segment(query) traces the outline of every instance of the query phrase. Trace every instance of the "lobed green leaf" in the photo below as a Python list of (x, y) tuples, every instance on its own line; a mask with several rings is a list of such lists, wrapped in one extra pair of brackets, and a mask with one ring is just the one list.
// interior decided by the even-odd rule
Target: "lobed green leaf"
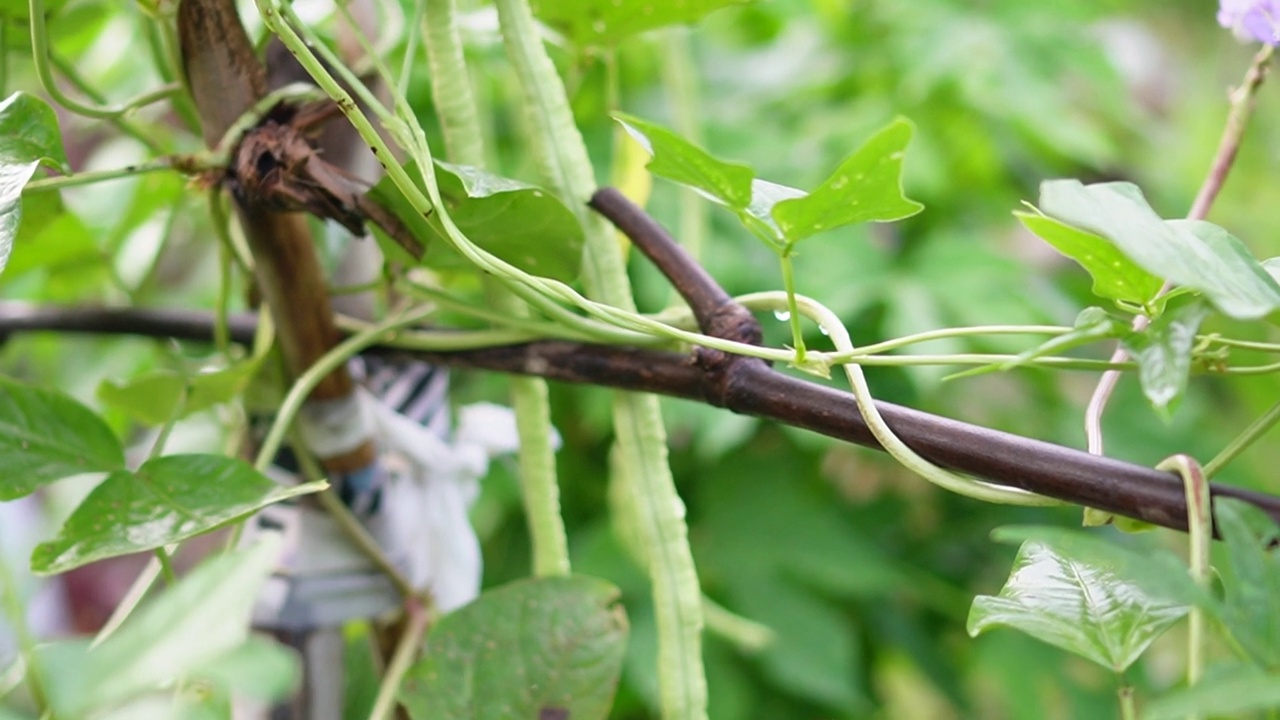
[(1041, 184), (1040, 210), (1046, 215), (1067, 224), (1107, 238), (1140, 267), (1157, 276), (1202, 293), (1223, 313), (1239, 319), (1258, 318), (1280, 308), (1280, 286), (1238, 240), (1221, 228), (1202, 221), (1164, 221), (1149, 206), (1138, 188), (1130, 183), (1105, 183), (1086, 186), (1075, 180), (1057, 180)]
[(753, 186), (754, 170), (745, 164), (720, 160), (669, 130), (658, 125), (625, 114), (614, 114), (615, 120), (650, 153), (652, 159), (646, 166), (652, 174), (692, 188), (712, 200), (737, 211), (743, 211), (753, 204), (754, 190)]
[(913, 133), (913, 125), (905, 118), (898, 118), (879, 131), (843, 161), (825, 181), (806, 196), (778, 202), (771, 211), (789, 245), (815, 234), (846, 225), (870, 221), (883, 222), (899, 220), (921, 212), (923, 205), (904, 196), (902, 186), (902, 168), (905, 151)]
[(1151, 302), (1157, 295), (1163, 284), (1160, 278), (1148, 272), (1131, 260), (1113, 244), (1101, 236), (1085, 231), (1038, 213), (1015, 212), (1014, 214), (1027, 229), (1082, 266), (1093, 279), (1093, 291), (1096, 296), (1141, 305)]

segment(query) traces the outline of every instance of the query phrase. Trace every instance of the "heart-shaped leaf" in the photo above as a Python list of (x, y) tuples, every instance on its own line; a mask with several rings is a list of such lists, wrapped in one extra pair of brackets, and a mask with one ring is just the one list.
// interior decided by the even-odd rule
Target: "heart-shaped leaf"
[[(575, 215), (552, 194), (538, 187), (488, 173), (474, 167), (455, 165), (436, 161), (436, 180), (451, 217), (468, 239), (502, 259), (530, 273), (566, 281), (574, 279), (579, 273), (582, 255), (583, 234)], [(384, 178), (370, 192), (370, 196), (390, 210), (426, 248), (422, 263), (437, 269), (467, 270), (475, 267), (454, 249), (436, 215), (424, 218), (412, 208), (389, 178)], [(393, 257), (409, 260), (402, 249), (375, 228), (382, 247)], [(405, 168), (416, 181), (419, 175), (413, 162)]]
[(718, 159), (662, 126), (625, 115), (614, 115), (620, 124), (653, 156), (647, 167), (652, 174), (684, 185), (733, 210), (745, 226), (779, 252), (786, 252), (791, 244), (817, 233), (858, 222), (895, 220), (916, 214), (923, 206), (902, 195), (901, 176), (903, 153), (914, 129), (908, 120), (899, 118), (880, 131), (840, 163), (830, 177), (811, 193), (757, 178), (750, 166)]
[(991, 627), (1006, 624), (1041, 640), (1089, 659), (1116, 672), (1123, 672), (1137, 659), (1153, 640), (1189, 611), (1189, 606), (1150, 595), (1112, 567), (1071, 557), (1039, 542), (1031, 541), (1021, 545), (1008, 580), (997, 596), (977, 596), (972, 605), (967, 625), (970, 635), (976, 635)]
[(413, 720), (495, 720), (502, 718), (597, 720), (608, 717), (624, 653), (628, 627), (617, 589), (604, 581), (584, 576), (522, 580), (482, 594), (477, 600), (443, 617), (428, 637), (421, 659), (409, 672), (399, 694)]
[(1168, 551), (1151, 546), (1128, 547), (1106, 538), (1096, 531), (1086, 531), (1046, 526), (1006, 526), (995, 529), (991, 534), (994, 541), (1009, 544), (1021, 544), (1032, 540), (1052, 548), (1060, 554), (1088, 564), (1107, 569), (1143, 591), (1147, 595), (1174, 604), (1197, 605), (1215, 618), (1221, 617), (1222, 607), (1215, 599), (1192, 580), (1183, 561)]
[(1081, 230), (1038, 213), (1015, 212), (1014, 214), (1026, 228), (1047, 242), (1060, 252), (1080, 264), (1093, 277), (1093, 292), (1097, 296), (1140, 305), (1150, 302), (1157, 296), (1162, 285), (1161, 279), (1141, 268), (1109, 241), (1095, 234)]
[(921, 211), (924, 205), (904, 197), (902, 186), (902, 169), (905, 150), (913, 133), (913, 125), (904, 118), (898, 118), (879, 131), (843, 161), (823, 183), (806, 196), (778, 202), (771, 212), (789, 245), (815, 234), (850, 224), (873, 221), (882, 222), (904, 219)]
[(80, 503), (54, 540), (40, 544), (32, 554), (32, 570), (43, 575), (62, 572), (100, 559), (151, 550), (213, 530), (281, 500), (326, 488), (323, 482), (282, 487), (239, 459), (216, 455), (165, 455), (145, 462), (135, 473), (122, 469), (111, 473)]
[(1241, 319), (1258, 318), (1280, 308), (1280, 286), (1238, 240), (1217, 226), (1201, 221), (1164, 221), (1152, 210), (1137, 187), (1129, 183), (1105, 183), (1086, 186), (1074, 179), (1045, 182), (1041, 187), (1040, 209), (1044, 214), (1067, 224), (1107, 238), (1138, 265), (1157, 276), (1202, 293), (1223, 313)]
[(124, 466), (123, 449), (113, 433), (96, 414), (69, 396), (55, 391), (29, 387), (0, 377), (0, 467), (5, 468), (0, 480), (0, 501), (10, 500), (27, 495), (43, 485), (72, 475), (115, 470)]

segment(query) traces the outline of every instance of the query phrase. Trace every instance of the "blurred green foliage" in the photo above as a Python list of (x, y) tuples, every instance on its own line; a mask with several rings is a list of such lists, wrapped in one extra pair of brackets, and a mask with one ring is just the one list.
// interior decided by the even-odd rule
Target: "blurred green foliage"
[[(1070, 323), (1093, 299), (1088, 275), (1027, 233), (1013, 216), (1047, 178), (1132, 180), (1165, 218), (1185, 214), (1206, 171), (1226, 114), (1226, 89), (1240, 80), (1252, 52), (1215, 25), (1211, 2), (1154, 0), (772, 0), (713, 11), (694, 29), (640, 35), (609, 49), (558, 45), (554, 50), (603, 182), (612, 178), (621, 135), (607, 114), (613, 108), (672, 126), (679, 120), (664, 59), (685, 42), (696, 62), (678, 69), (696, 85), (698, 129), (709, 152), (751, 164), (760, 176), (796, 187), (813, 187), (876, 129), (902, 114), (917, 127), (906, 160), (906, 191), (927, 210), (901, 223), (844, 229), (809, 240), (795, 258), (798, 289), (838, 311), (860, 344), (951, 325)], [(705, 593), (723, 608), (770, 628), (774, 642), (761, 648), (721, 626), (712, 627), (706, 648), (713, 719), (720, 720), (795, 718), (1100, 718), (1114, 714), (1115, 677), (1079, 659), (1006, 629), (969, 639), (963, 626), (971, 599), (999, 590), (1016, 551), (988, 540), (991, 528), (1012, 523), (1077, 524), (1079, 510), (1009, 509), (952, 497), (916, 479), (875, 453), (691, 403), (666, 402), (675, 472)], [(0, 288), (0, 299), (213, 307), (217, 259), (202, 196), (171, 175), (150, 175), (63, 193), (70, 212), (45, 225), (26, 224)], [(556, 386), (553, 393), (564, 507), (575, 570), (608, 579), (622, 588), (633, 633), (613, 718), (626, 720), (655, 716), (655, 632), (647, 580), (611, 523), (608, 486), (608, 391)], [(1026, 369), (942, 383), (951, 368), (870, 369), (867, 374), (878, 398), (1059, 443), (1083, 447), (1082, 415), (1095, 375)], [(1177, 451), (1207, 460), (1280, 395), (1280, 377), (1266, 376), (1193, 379), (1181, 404), (1167, 421), (1153, 413), (1134, 377), (1124, 378), (1106, 416), (1107, 452), (1149, 465)], [(148, 370), (181, 368), (189, 351), (147, 341), (20, 336), (4, 344), (0, 370), (64, 388), (88, 401), (104, 376), (121, 382)], [(1230, 181), (1211, 216), (1264, 258), (1280, 254), (1274, 165), (1280, 146), (1280, 93), (1264, 85), (1258, 114)], [(54, 48), (117, 98), (156, 84), (148, 58), (103, 45), (142, 26), (136, 8), (108, 15), (99, 3), (69, 3)], [(492, 171), (537, 182), (500, 42), (479, 20), (467, 41), (481, 102), (488, 113)], [(531, 560), (513, 466), (499, 466), (488, 479), (474, 517), (482, 537), (488, 587), (528, 575)], [(721, 209), (709, 209), (701, 260), (733, 294), (780, 287), (775, 257)], [(97, 167), (116, 167), (149, 156), (139, 142), (69, 117), (62, 127), (70, 156)], [(1277, 493), (1280, 449), (1263, 440), (1225, 470), (1221, 480)], [(1184, 649), (1166, 637), (1128, 675), (1140, 691), (1176, 683)], [(636, 256), (631, 267), (642, 309), (659, 310), (673, 298), (664, 280)], [(1034, 341), (1003, 337), (928, 343), (920, 352), (1020, 352)], [(504, 397), (501, 377), (457, 375), (456, 400)], [(648, 206), (670, 228), (682, 227), (678, 188), (658, 183)], [(11, 20), (10, 86), (31, 78), (24, 43)], [(1263, 326), (1215, 318), (1202, 329), (1264, 340)], [(408, 88), (418, 116), (430, 122), (430, 94), (420, 73)], [(127, 414), (107, 407), (106, 418), (121, 435), (130, 427)], [(785, 323), (766, 322), (770, 341), (787, 342)], [(161, 142), (191, 151), (195, 138), (157, 137)], [(57, 252), (31, 252), (38, 239), (52, 238)], [(1179, 548), (1183, 539), (1169, 532), (1158, 541)], [(1240, 350), (1231, 360), (1259, 360)], [(23, 203), (54, 203), (50, 194)], [(824, 348), (816, 331), (805, 342)]]

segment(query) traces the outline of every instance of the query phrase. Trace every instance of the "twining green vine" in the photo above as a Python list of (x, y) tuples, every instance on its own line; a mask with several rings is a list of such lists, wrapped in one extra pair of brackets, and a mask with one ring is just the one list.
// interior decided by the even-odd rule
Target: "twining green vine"
[[(450, 241), (463, 255), (539, 309), (570, 305), (590, 318), (626, 331), (663, 337), (752, 356), (785, 361), (793, 360), (796, 353), (740, 344), (709, 337), (610, 304), (588, 300), (564, 284), (528, 275), (470, 244), (446, 214), (431, 172), (431, 155), (420, 127), (405, 109), (403, 98), (397, 98), (394, 113), (372, 104), (370, 108), (417, 163), (425, 192), (419, 190), (401, 165), (387, 164), (388, 175), (418, 213), (437, 213)], [(335, 99), (364, 137), (385, 159), (392, 156), (366, 116), (356, 111), (351, 98), (320, 63), (291, 25), (297, 25), (304, 34), (309, 31), (292, 18), (290, 8), (259, 0), (269, 27), (280, 36), (329, 95)], [(676, 674), (691, 677), (694, 667), (680, 661), (692, 656), (687, 651), (671, 662), (665, 655), (661, 663), (664, 711), (671, 717), (698, 716), (705, 704), (705, 688), (699, 687), (700, 677), (691, 686)], [(1048, 501), (1037, 497), (952, 476), (908, 455), (909, 448), (894, 448), (896, 457), (914, 470), (951, 489), (993, 501), (1041, 504)], [(884, 363), (903, 364), (914, 360), (901, 357), (875, 358), (868, 349), (854, 349), (846, 337), (838, 341), (836, 353), (811, 353), (807, 360), (829, 365), (852, 361), (862, 364)], [(897, 442), (874, 411), (874, 403), (854, 366), (845, 369), (867, 415), (867, 421), (887, 447)], [(619, 435), (646, 444), (661, 438), (645, 435), (649, 429), (623, 415), (638, 408), (623, 408), (615, 420)], [(643, 471), (664, 471), (653, 466), (666, 460), (661, 454), (627, 454), (619, 446), (623, 462)], [(667, 577), (668, 587), (660, 588), (655, 576), (655, 593), (681, 586), (697, 591), (697, 579), (690, 562), (688, 575)], [(1092, 368), (1108, 364), (1095, 361), (1039, 357), (1028, 363)], [(835, 336), (840, 325), (817, 306), (802, 309)], [(611, 261), (589, 250), (586, 269), (589, 290), (593, 289), (592, 274)], [(1008, 356), (973, 355), (947, 357), (964, 362), (1002, 362)], [(783, 294), (772, 305), (777, 308), (791, 302), (800, 310), (800, 298)], [(567, 179), (565, 165), (551, 164), (553, 178)], [(537, 96), (531, 106), (546, 113), (545, 98)], [(542, 48), (530, 48), (532, 41), (515, 49), (540, 55)], [(944, 356), (915, 357), (915, 362), (940, 362)], [(683, 649), (696, 646), (696, 631), (678, 639), (693, 638)], [(636, 495), (641, 503), (653, 503), (653, 494)], [(323, 57), (327, 49), (317, 43), (315, 50)], [(340, 63), (332, 66), (340, 76), (345, 72)], [(352, 85), (358, 95), (363, 92), (358, 83)], [(880, 345), (875, 352), (893, 349)], [(671, 507), (650, 509), (666, 511)]]
[[(961, 476), (932, 464), (910, 449), (888, 426), (880, 415), (860, 366), (854, 363), (846, 363), (843, 367), (858, 405), (858, 409), (877, 440), (895, 460), (932, 483), (952, 492), (987, 502), (1031, 506), (1047, 506), (1062, 505), (1061, 501), (1036, 495), (1019, 489), (998, 486)], [(753, 298), (757, 307), (771, 302), (776, 310), (794, 306), (825, 330), (839, 351), (852, 352), (853, 346), (847, 330), (834, 313), (819, 303), (803, 295), (776, 292), (759, 294)]]
[(30, 33), (35, 70), (43, 88), (50, 98), (70, 112), (96, 119), (108, 119), (117, 118), (137, 109), (170, 98), (184, 90), (179, 83), (168, 83), (156, 89), (143, 93), (132, 99), (115, 105), (91, 105), (79, 102), (64, 94), (57, 85), (52, 72), (44, 4), (43, 0), (29, 0)]
[(330, 373), (342, 366), (361, 351), (395, 334), (398, 329), (418, 324), (431, 313), (431, 308), (415, 307), (390, 317), (348, 338), (328, 352), (298, 377), (281, 403), (270, 428), (259, 447), (254, 464), (255, 469), (261, 472), (270, 466), (280, 449), (290, 426), (315, 387)]
[[(521, 480), (533, 551), (533, 571), (536, 576), (567, 575), (570, 571), (567, 536), (561, 515), (547, 383), (540, 378), (512, 376), (509, 382), (520, 442), (519, 456)], [(426, 47), (434, 102), (444, 135), (446, 151), (451, 162), (475, 166), (484, 166), (484, 148), (476, 105), (457, 25), (455, 0), (419, 0), (425, 21), (418, 25), (426, 37)], [(486, 277), (485, 284), (490, 302), (499, 313), (516, 319), (528, 319), (528, 306), (496, 281)], [(401, 93), (406, 85), (401, 77)]]
[[(633, 482), (632, 498), (638, 502), (628, 508), (646, 548), (658, 627), (658, 674), (663, 717), (695, 720), (706, 716), (707, 694), (701, 642), (702, 615), (700, 586), (688, 541), (683, 502), (677, 493), (667, 460), (666, 436), (657, 397), (619, 392), (613, 400), (617, 450), (628, 471), (621, 480)], [(508, 55), (520, 79), (531, 124), (533, 150), (553, 188), (578, 215), (586, 236), (583, 277), (590, 296), (627, 311), (635, 308), (623, 256), (605, 219), (588, 212), (585, 204), (596, 189), (591, 162), (568, 105), (563, 84), (546, 51), (526, 0), (497, 0), (499, 20)]]

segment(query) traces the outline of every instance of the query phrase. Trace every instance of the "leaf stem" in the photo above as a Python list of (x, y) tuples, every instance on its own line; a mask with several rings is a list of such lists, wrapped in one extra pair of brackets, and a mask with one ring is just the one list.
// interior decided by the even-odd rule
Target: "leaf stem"
[(153, 552), (154, 556), (157, 560), (163, 577), (167, 586), (171, 587), (177, 583), (177, 576), (172, 563), (171, 557), (166, 547), (158, 547)]
[(795, 352), (794, 365), (803, 366), (806, 361), (806, 352), (800, 320), (800, 313), (796, 299), (793, 264), (789, 252), (784, 251), (780, 256), (780, 264), (785, 293), (787, 298), (787, 313), (792, 335), (793, 348)]
[(391, 660), (383, 674), (374, 703), (369, 716), (370, 720), (385, 720), (395, 709), (395, 697), (401, 683), (417, 654), (430, 621), (430, 614), (426, 608), (411, 600), (407, 613), (408, 622), (398, 642)]
[(165, 423), (160, 429), (153, 443), (148, 455), (148, 460), (161, 456), (170, 434), (185, 411), (191, 390), (190, 382), (186, 381)]
[(43, 0), (29, 0), (30, 27), (33, 59), (37, 75), (43, 88), (50, 98), (72, 113), (96, 119), (107, 119), (118, 118), (138, 108), (164, 100), (183, 91), (182, 85), (178, 83), (168, 83), (122, 103), (114, 105), (89, 105), (74, 100), (60, 91), (52, 74), (44, 4)]
[[(397, 82), (398, 95), (407, 96), (414, 63), (417, 59), (417, 46), (421, 35), (429, 35), (435, 29), (426, 15), (427, 4), (426, 0), (414, 0), (414, 11), (411, 23), (405, 24), (405, 43), (404, 56)], [(432, 67), (430, 74), (432, 84), (433, 102), (438, 102), (436, 82), (439, 78)], [(429, 65), (431, 60), (430, 44), (427, 45)], [(442, 32), (452, 32), (446, 29)]]
[(44, 192), (134, 176), (158, 171), (171, 170), (183, 164), (186, 160), (167, 157), (163, 157), (145, 163), (112, 169), (84, 172), (67, 175), (41, 178), (28, 183), (23, 190), (24, 194)]
[(1123, 682), (1117, 691), (1120, 709), (1120, 716), (1121, 720), (1137, 720), (1137, 715), (1134, 690), (1132, 686), (1126, 682)]
[[(65, 80), (78, 91), (98, 104), (106, 104), (105, 96), (80, 75), (76, 67), (60, 55), (50, 49), (49, 59), (52, 65)], [(163, 154), (164, 146), (157, 140), (155, 131), (144, 129), (128, 117), (118, 116), (106, 119), (109, 123), (156, 154)]]
[(1267, 432), (1280, 420), (1280, 402), (1277, 402), (1261, 416), (1253, 421), (1244, 431), (1235, 438), (1208, 463), (1203, 468), (1203, 474), (1208, 478), (1215, 477), (1222, 469)]

